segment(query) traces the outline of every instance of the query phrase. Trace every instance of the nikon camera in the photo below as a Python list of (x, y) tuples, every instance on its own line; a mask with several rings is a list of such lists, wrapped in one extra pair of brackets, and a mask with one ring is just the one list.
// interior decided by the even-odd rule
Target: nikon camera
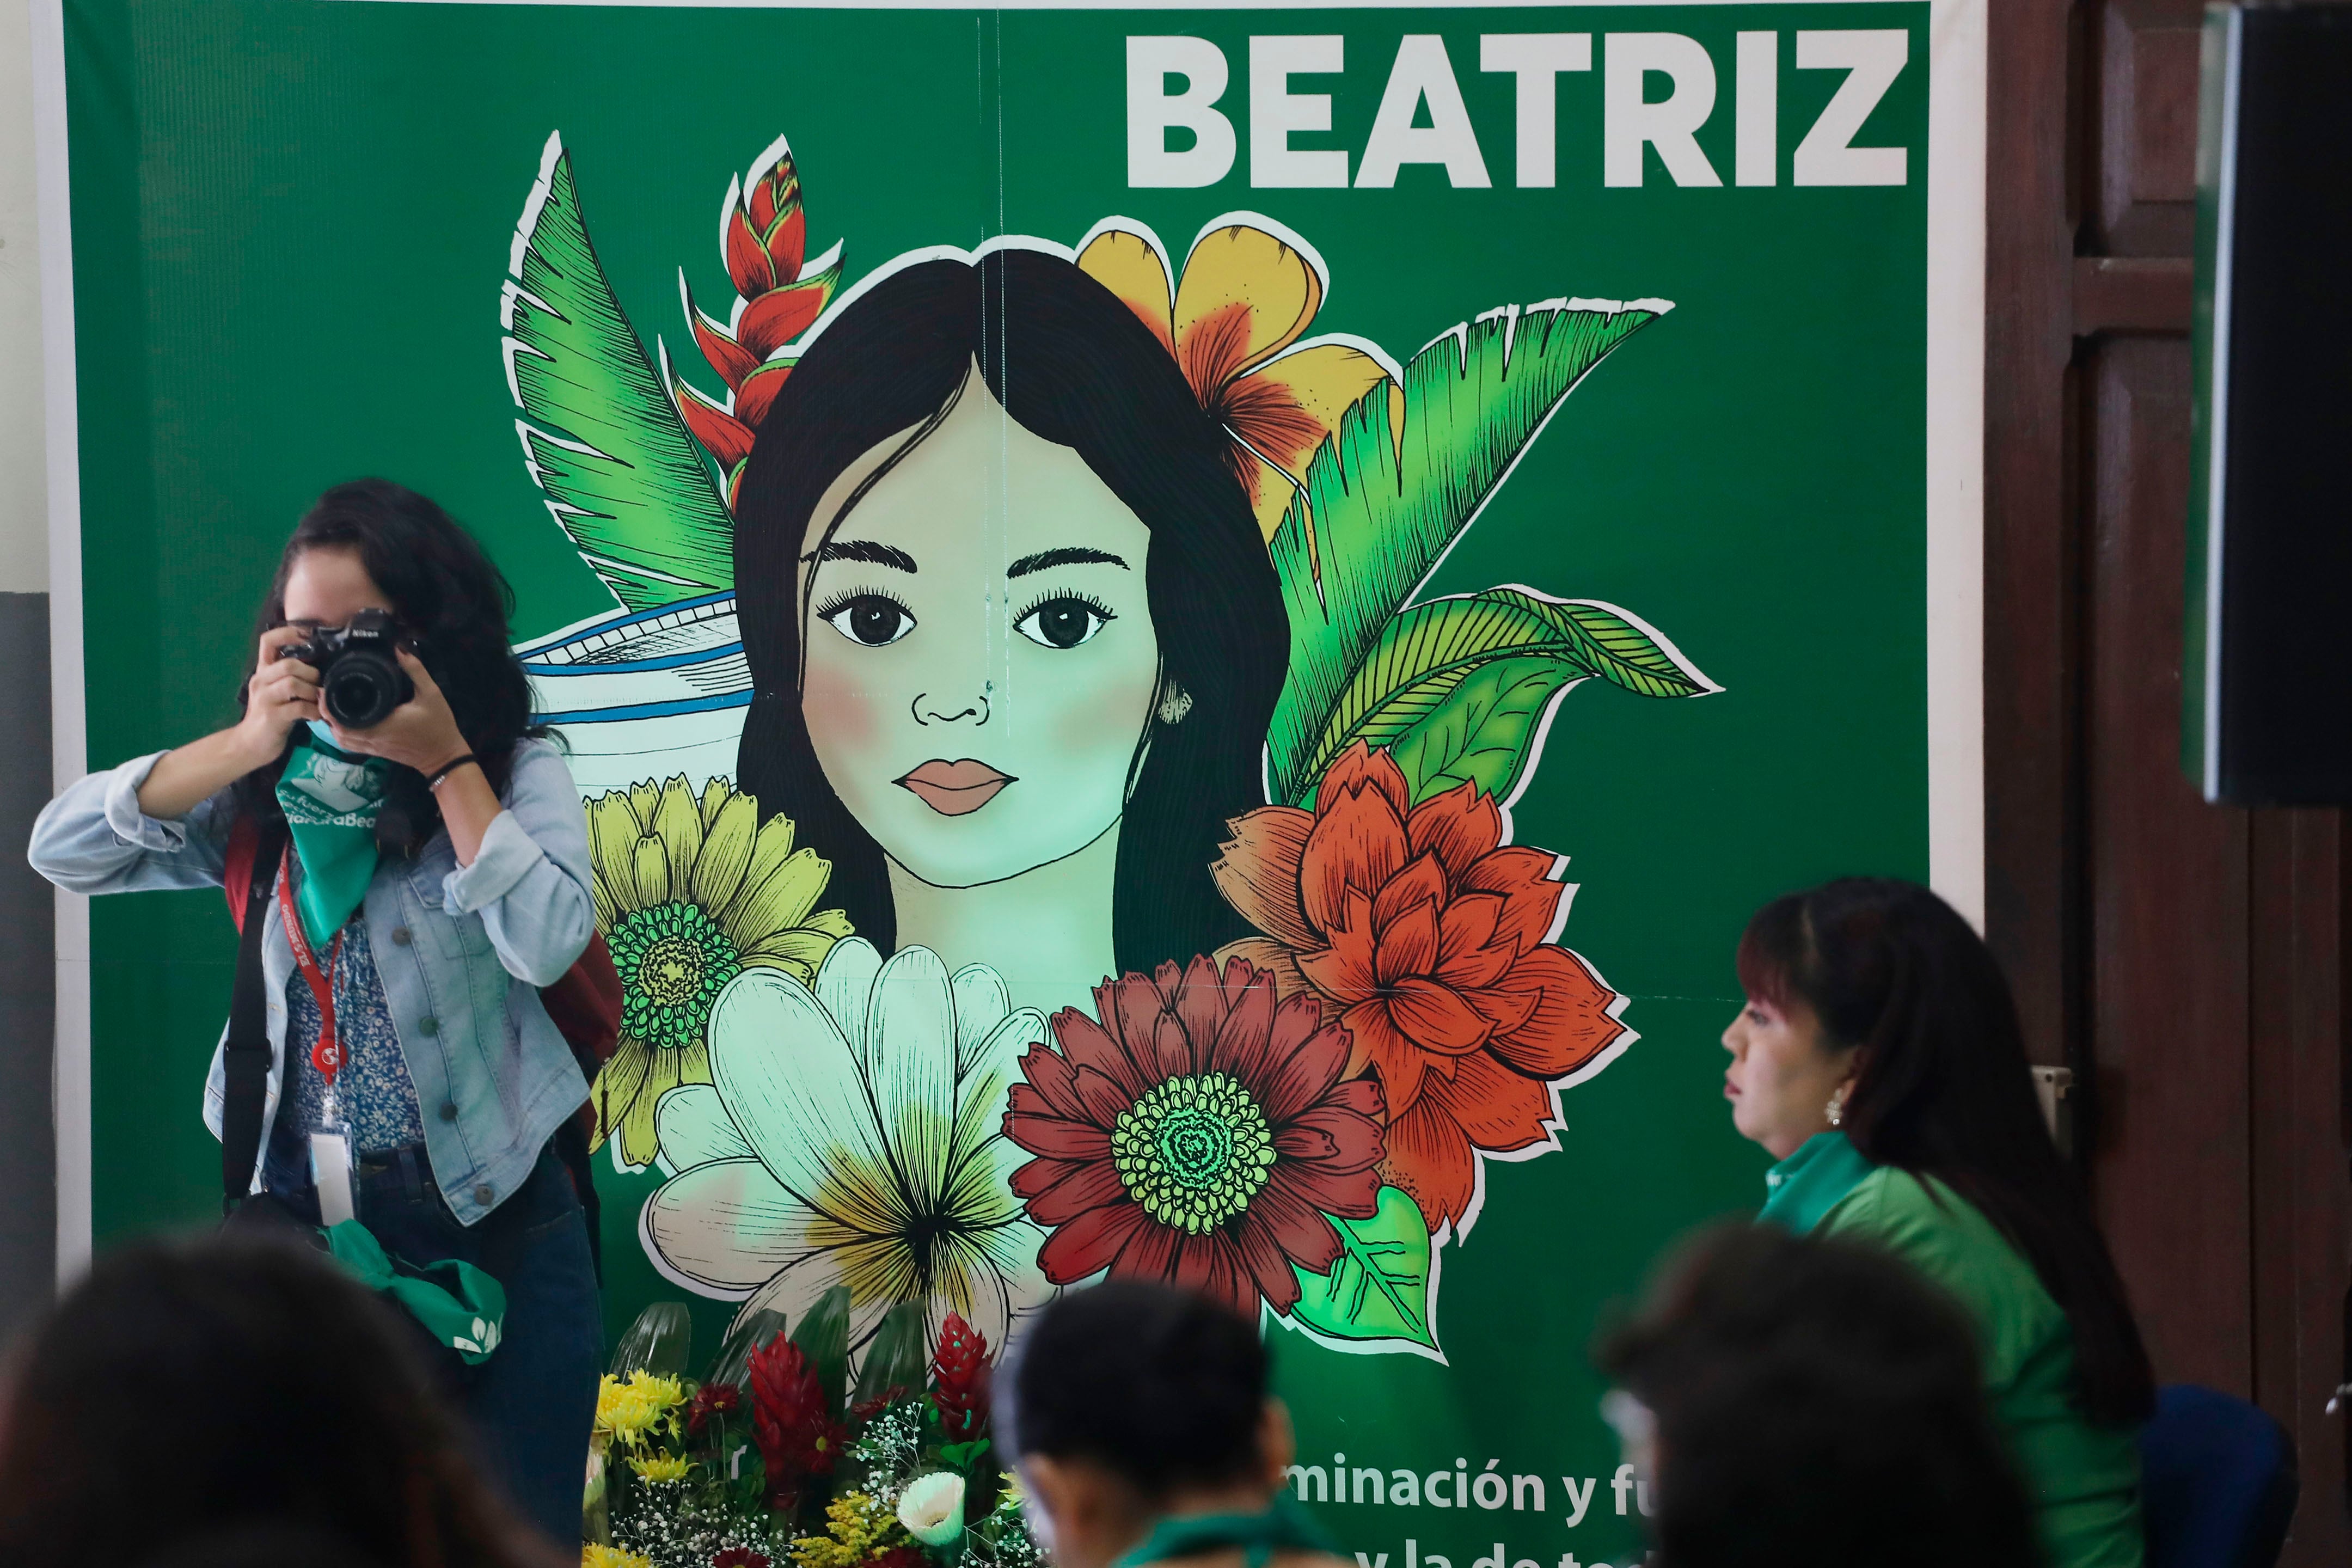
[(279, 656), (302, 659), (320, 671), (321, 703), (326, 713), (337, 725), (348, 730), (364, 730), (377, 725), (415, 695), (414, 683), (400, 667), (394, 653), (396, 636), (393, 616), (387, 611), (370, 609), (358, 612), (344, 627), (317, 629), (307, 641), (286, 647)]

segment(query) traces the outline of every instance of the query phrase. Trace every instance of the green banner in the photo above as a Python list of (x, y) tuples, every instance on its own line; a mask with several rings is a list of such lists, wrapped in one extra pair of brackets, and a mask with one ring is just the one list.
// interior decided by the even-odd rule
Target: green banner
[[(1982, 12), (1967, 3), (1069, 10), (66, 0), (89, 760), (106, 766), (226, 719), (259, 595), (294, 517), (329, 482), (382, 473), (438, 499), (481, 537), (515, 585), (518, 647), (589, 805), (600, 918), (628, 990), (621, 1051), (598, 1085), (609, 1331), (654, 1300), (687, 1300), (707, 1349), (737, 1315), (850, 1286), (855, 1341), (900, 1299), (960, 1311), (992, 1340), (1049, 1294), (1108, 1272), (1179, 1279), (1262, 1316), (1302, 1438), (1295, 1489), (1367, 1568), (1566, 1568), (1636, 1554), (1639, 1512), (1584, 1355), (1595, 1321), (1680, 1230), (1753, 1207), (1765, 1157), (1732, 1131), (1718, 1083), (1741, 923), (1768, 896), (1843, 871), (1952, 880), (1973, 795), (1974, 521)], [(234, 949), (217, 899), (143, 895), (91, 909), (92, 1226), (100, 1241), (205, 1214), (216, 1163), (194, 1114)]]

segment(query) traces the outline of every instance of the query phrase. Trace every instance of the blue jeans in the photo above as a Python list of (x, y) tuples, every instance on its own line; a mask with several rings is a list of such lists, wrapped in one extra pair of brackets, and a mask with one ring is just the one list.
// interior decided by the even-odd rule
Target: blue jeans
[[(603, 1353), (601, 1309), (583, 1213), (564, 1167), (551, 1147), (543, 1151), (526, 1183), (471, 1228), (459, 1225), (438, 1193), (421, 1146), (362, 1156), (354, 1182), (357, 1215), (389, 1253), (416, 1265), (458, 1258), (483, 1269), (502, 1285), (509, 1303), (502, 1342), (487, 1361), (458, 1373), (454, 1355), (436, 1350), (434, 1364), (448, 1378), (447, 1393), (468, 1420), (485, 1470), (523, 1516), (568, 1551), (580, 1540), (583, 1491)], [(299, 1194), (272, 1184), (299, 1207), (316, 1202), (305, 1175)]]

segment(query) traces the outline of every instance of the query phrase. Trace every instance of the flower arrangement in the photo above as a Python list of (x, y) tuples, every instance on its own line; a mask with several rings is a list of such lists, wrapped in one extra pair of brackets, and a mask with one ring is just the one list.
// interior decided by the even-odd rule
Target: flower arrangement
[(683, 1376), (691, 1331), (675, 1303), (649, 1307), (616, 1352), (616, 1370), (601, 1382), (585, 1502), (584, 1568), (1042, 1568), (1043, 1559), (1022, 1522), (1017, 1492), (997, 1468), (990, 1416), (992, 1348), (982, 1332), (951, 1312), (935, 1340), (926, 1332), (922, 1302), (907, 1302), (883, 1318), (852, 1378), (850, 1292), (836, 1286), (793, 1324), (766, 1309), (737, 1324), (702, 1379)]

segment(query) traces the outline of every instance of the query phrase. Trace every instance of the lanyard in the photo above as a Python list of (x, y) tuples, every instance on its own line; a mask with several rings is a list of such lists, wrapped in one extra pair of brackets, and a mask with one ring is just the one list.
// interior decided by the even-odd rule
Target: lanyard
[(321, 1020), (319, 1038), (311, 1052), (311, 1063), (331, 1090), (343, 1059), (337, 1028), (333, 990), (333, 972), (342, 939), (340, 930), (329, 946), (326, 965), (322, 970), (303, 929), (291, 889), (292, 853), (290, 847), (281, 866), (278, 885), (278, 900), (286, 933), (297, 963), (316, 1000)]

